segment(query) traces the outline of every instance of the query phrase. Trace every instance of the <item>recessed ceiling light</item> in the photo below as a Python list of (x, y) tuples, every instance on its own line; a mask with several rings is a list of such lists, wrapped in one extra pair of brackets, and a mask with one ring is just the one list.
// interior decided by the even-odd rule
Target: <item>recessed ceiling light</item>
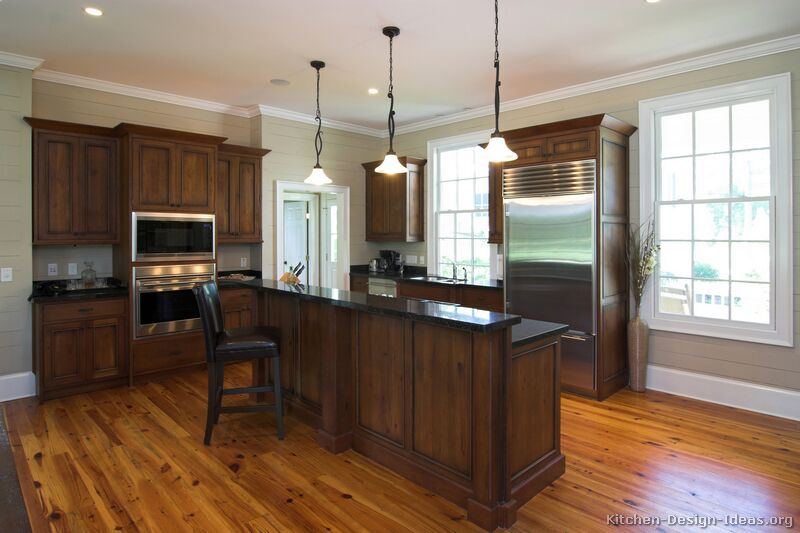
[(270, 83), (277, 86), (286, 86), (290, 85), (290, 81), (283, 79), (275, 78), (277, 79), (272, 79), (271, 78)]
[(94, 7), (86, 7), (85, 9), (84, 7), (84, 12), (90, 16), (99, 17), (103, 15), (103, 11), (101, 9)]
[(379, 90), (376, 88), (369, 88), (368, 90), (368, 94), (373, 95), (375, 95), (379, 93)]
[(647, 2), (645, 3), (653, 4), (658, 3), (661, 1), (659, 0), (644, 0)]

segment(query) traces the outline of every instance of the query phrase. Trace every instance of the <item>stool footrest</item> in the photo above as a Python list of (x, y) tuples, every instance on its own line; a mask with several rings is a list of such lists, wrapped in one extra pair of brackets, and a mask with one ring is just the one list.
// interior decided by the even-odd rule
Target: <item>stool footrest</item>
[(223, 395), (230, 395), (249, 394), (253, 393), (274, 392), (274, 386), (256, 386), (254, 387), (246, 387), (225, 389), (221, 390)]

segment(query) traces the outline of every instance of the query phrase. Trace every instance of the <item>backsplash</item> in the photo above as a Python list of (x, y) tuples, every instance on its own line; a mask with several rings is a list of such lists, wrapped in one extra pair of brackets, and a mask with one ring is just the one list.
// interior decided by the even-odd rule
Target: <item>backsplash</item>
[[(108, 245), (80, 246), (66, 245), (33, 246), (33, 281), (39, 281), (80, 278), (81, 271), (85, 269), (84, 261), (94, 261), (93, 267), (99, 277), (107, 277), (112, 276), (113, 261), (112, 256), (112, 246)], [(48, 267), (51, 263), (56, 265), (56, 274), (48, 274)], [(69, 274), (69, 263), (75, 263), (76, 274)]]

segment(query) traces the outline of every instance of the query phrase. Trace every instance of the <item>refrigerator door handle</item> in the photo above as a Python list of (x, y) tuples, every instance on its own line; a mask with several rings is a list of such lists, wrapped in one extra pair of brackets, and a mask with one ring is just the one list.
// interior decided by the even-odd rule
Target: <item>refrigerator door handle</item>
[(573, 335), (571, 334), (562, 334), (562, 338), (578, 341), (582, 342), (586, 342), (589, 338), (589, 337)]

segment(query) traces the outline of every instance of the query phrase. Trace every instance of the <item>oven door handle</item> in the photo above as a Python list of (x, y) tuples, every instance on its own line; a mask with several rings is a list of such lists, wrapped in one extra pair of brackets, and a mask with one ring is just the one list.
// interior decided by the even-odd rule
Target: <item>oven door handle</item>
[(136, 285), (142, 287), (155, 287), (179, 284), (192, 284), (213, 281), (212, 277), (176, 277), (172, 278), (157, 280), (137, 280)]
[(186, 290), (190, 290), (197, 284), (193, 283), (182, 283), (178, 284), (173, 284), (153, 286), (139, 286), (136, 290), (140, 293), (167, 292), (171, 291)]

